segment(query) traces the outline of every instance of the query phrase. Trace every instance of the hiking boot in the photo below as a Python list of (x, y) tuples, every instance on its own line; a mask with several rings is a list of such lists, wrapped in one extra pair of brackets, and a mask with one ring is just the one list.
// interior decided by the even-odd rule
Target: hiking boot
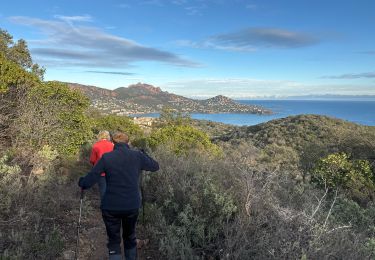
[(135, 247), (131, 249), (125, 249), (125, 259), (128, 260), (136, 260), (137, 258), (137, 248)]
[(109, 260), (122, 260), (122, 257), (120, 253), (119, 255), (116, 251), (112, 251), (112, 253), (110, 250), (109, 255)]

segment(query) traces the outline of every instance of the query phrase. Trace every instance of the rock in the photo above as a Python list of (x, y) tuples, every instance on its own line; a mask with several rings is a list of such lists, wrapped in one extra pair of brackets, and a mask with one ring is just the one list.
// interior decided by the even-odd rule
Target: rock
[(64, 251), (62, 255), (63, 255), (63, 258), (61, 259), (68, 260), (73, 260), (75, 256), (75, 252), (71, 250), (67, 250), (65, 251)]

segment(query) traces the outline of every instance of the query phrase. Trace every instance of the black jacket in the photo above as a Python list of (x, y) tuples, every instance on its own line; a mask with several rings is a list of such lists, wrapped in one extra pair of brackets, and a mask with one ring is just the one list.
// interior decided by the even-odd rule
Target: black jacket
[(142, 170), (151, 171), (157, 171), (159, 168), (159, 164), (149, 156), (142, 152), (129, 149), (127, 145), (123, 143), (116, 143), (113, 151), (105, 154), (102, 157), (93, 168), (85, 177), (81, 177), (78, 184), (81, 188), (85, 189), (89, 188), (99, 181), (101, 172), (106, 172), (106, 178), (107, 188), (101, 203), (101, 209), (105, 210), (122, 211), (136, 209), (140, 208), (141, 202), (139, 187), (140, 174)]

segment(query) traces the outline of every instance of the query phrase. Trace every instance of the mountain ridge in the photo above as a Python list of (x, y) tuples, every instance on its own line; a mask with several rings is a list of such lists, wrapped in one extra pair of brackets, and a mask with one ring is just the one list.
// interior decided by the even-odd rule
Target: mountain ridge
[(127, 87), (121, 87), (111, 90), (99, 87), (74, 83), (65, 82), (69, 87), (80, 90), (91, 99), (93, 107), (97, 108), (103, 112), (108, 114), (112, 113), (121, 115), (130, 114), (158, 113), (166, 106), (178, 111), (189, 113), (240, 113), (263, 114), (272, 114), (271, 110), (255, 105), (247, 105), (238, 103), (231, 99), (222, 95), (218, 95), (209, 99), (201, 100), (192, 99), (164, 91), (160, 87), (156, 87), (152, 85), (143, 83), (132, 84)]

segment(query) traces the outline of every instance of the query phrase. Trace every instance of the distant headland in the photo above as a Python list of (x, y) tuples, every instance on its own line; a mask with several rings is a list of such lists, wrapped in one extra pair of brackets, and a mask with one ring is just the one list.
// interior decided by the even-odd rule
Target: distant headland
[(243, 104), (237, 102), (227, 97), (220, 95), (208, 99), (202, 100), (192, 99), (164, 91), (159, 88), (152, 85), (141, 83), (134, 84), (127, 87), (121, 87), (114, 90), (107, 89), (94, 86), (85, 85), (74, 83), (66, 83), (73, 89), (77, 89), (81, 91), (90, 98), (93, 107), (105, 114), (127, 115), (136, 114), (157, 113), (161, 111), (163, 107), (168, 107), (177, 111), (185, 113), (237, 113), (260, 114), (272, 114), (271, 110), (257, 105)]

